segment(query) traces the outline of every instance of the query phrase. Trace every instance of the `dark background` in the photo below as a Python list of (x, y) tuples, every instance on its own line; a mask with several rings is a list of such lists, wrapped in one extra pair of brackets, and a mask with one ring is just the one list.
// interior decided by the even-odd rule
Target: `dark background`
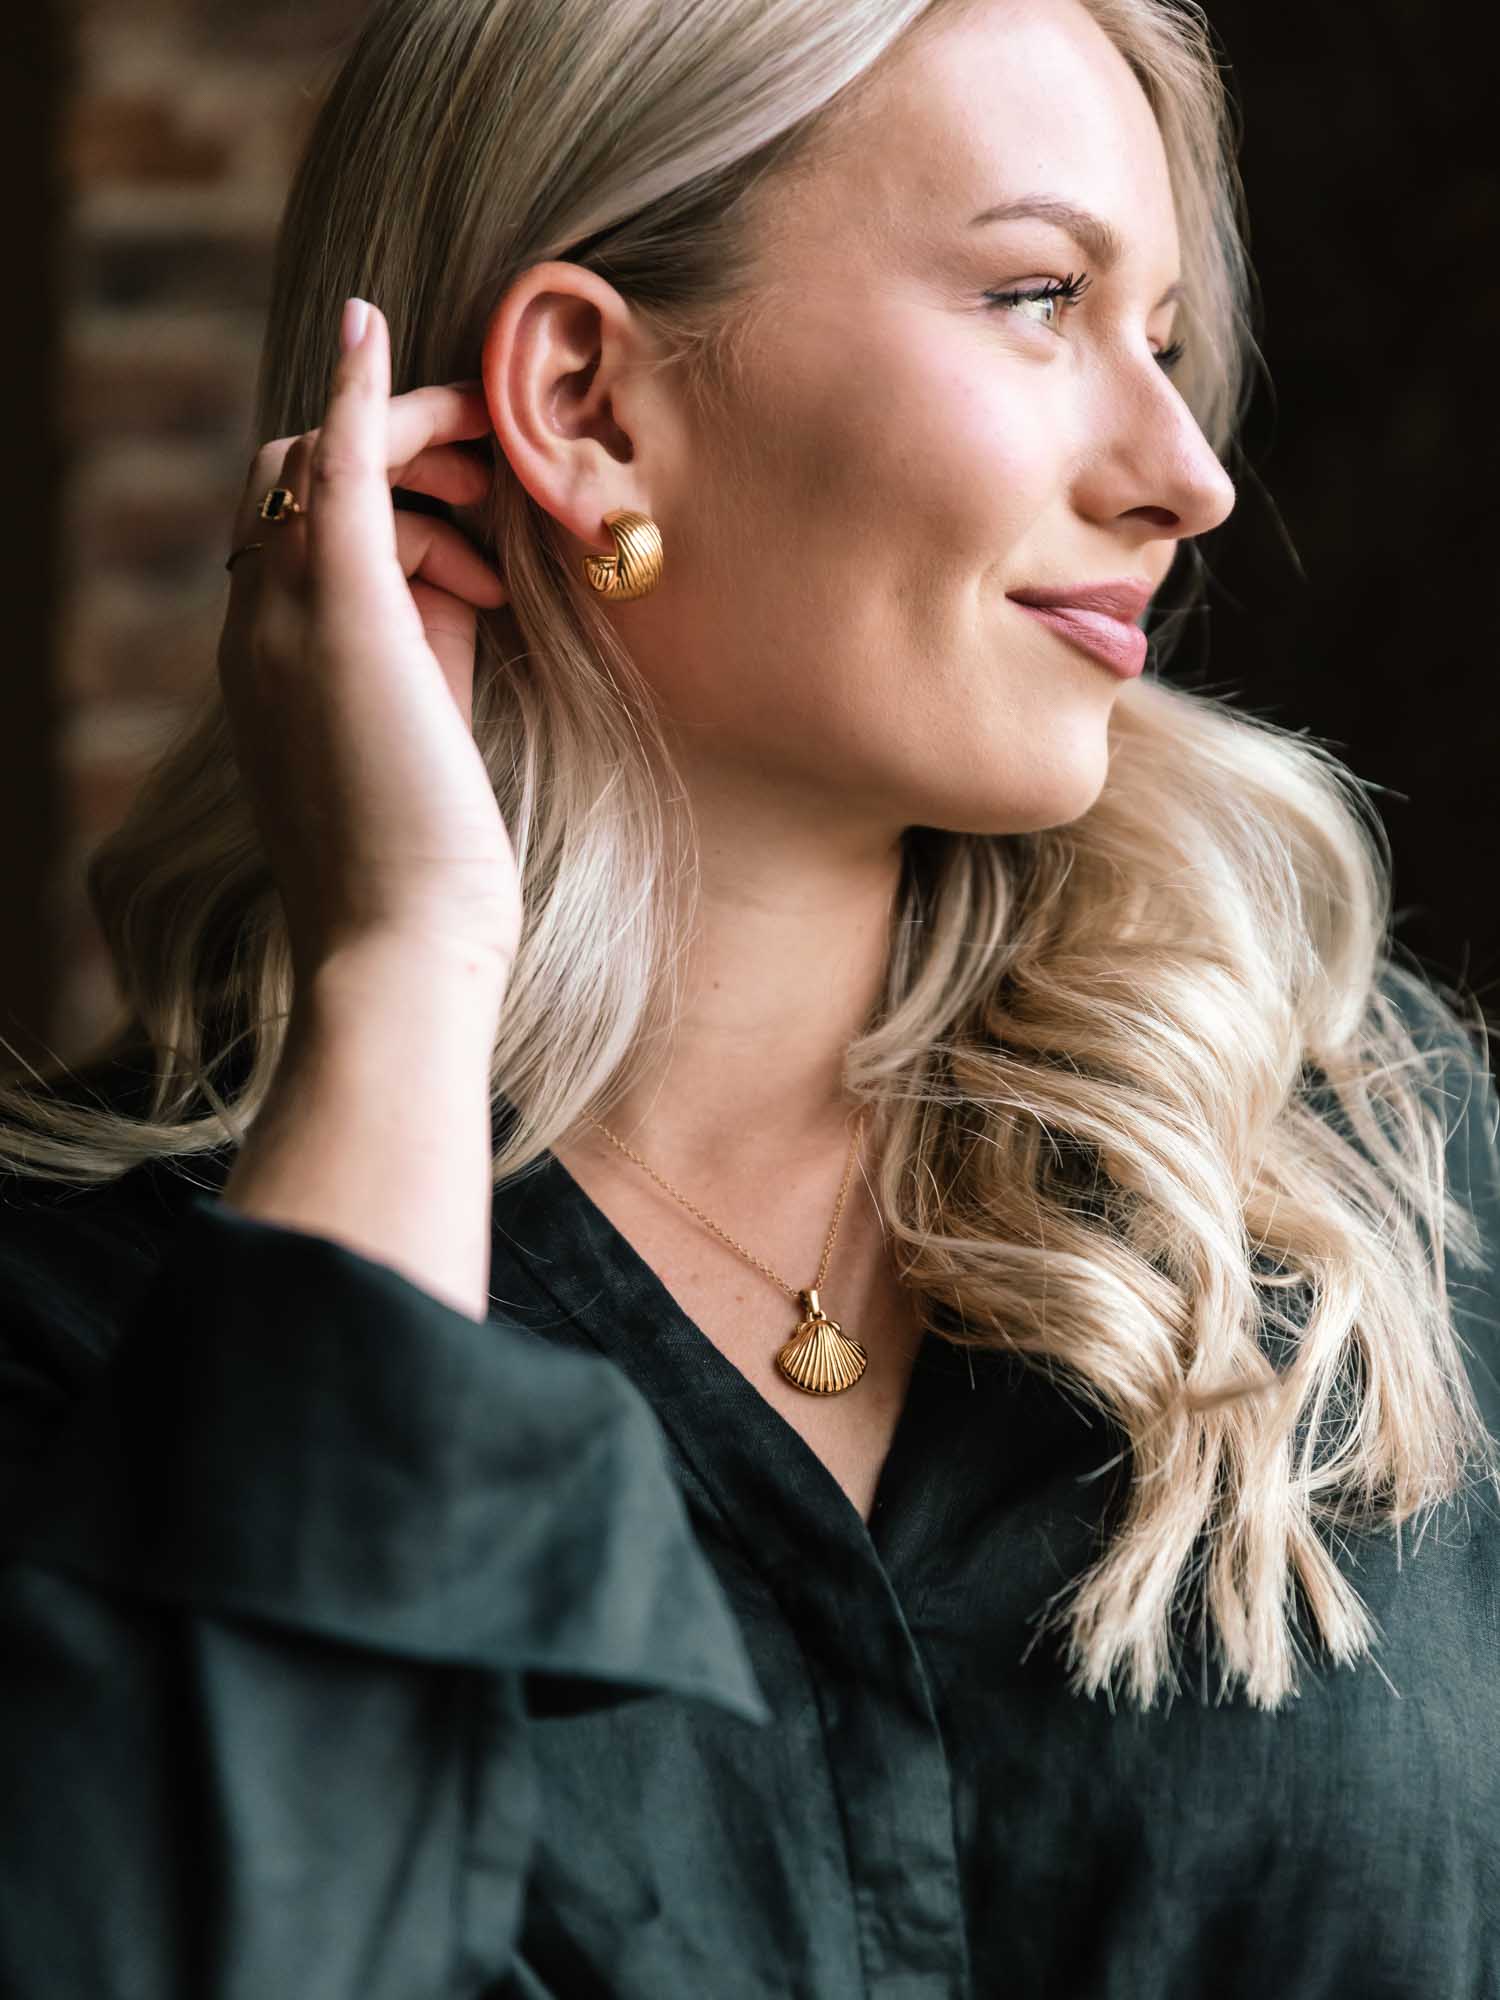
[(1495, 110), (1491, 71), (1456, 27), (1454, 10), (1402, 0), (1372, 0), (1358, 9), (1317, 4), (1274, 15), (1243, 0), (1214, 0), (1206, 11), (1225, 50), (1244, 129), (1241, 156), (1263, 312), (1261, 342), (1272, 385), (1259, 384), (1246, 427), (1237, 509), (1221, 530), (1200, 543), (1215, 579), (1206, 634), (1181, 656), (1178, 677), (1234, 691), (1237, 703), (1328, 741), (1371, 784), (1394, 851), (1397, 937), (1444, 980), (1465, 979), (1492, 1013), (1500, 1009), (1500, 651), (1494, 589), (1497, 532), (1495, 368), (1500, 351)]
[[(1230, 522), (1200, 544), (1211, 575), (1211, 615), (1194, 621), (1172, 674), (1327, 742), (1371, 785), (1396, 858), (1397, 937), (1442, 980), (1469, 984), (1489, 1011), (1500, 1015), (1500, 736), (1492, 553), (1497, 534), (1494, 368), (1500, 344), (1493, 79), (1447, 11), (1410, 0), (1372, 0), (1357, 11), (1317, 5), (1269, 17), (1246, 0), (1214, 0), (1209, 9), (1239, 108), (1267, 381), (1258, 382), (1235, 475), (1240, 499)], [(13, 238), (7, 336), (10, 481), (0, 551), (9, 640), (0, 685), (0, 1029), (28, 1054), (69, 1037), (60, 1001), (79, 940), (58, 917), (59, 854), (90, 822), (62, 753), (72, 696), (59, 692), (59, 616), (78, 575), (78, 547), (65, 547), (66, 433), (77, 408), (57, 363), (70, 302), (63, 276), (73, 224), (68, 137), (80, 89), (73, 34), (89, 6), (17, 10), (3, 29), (8, 114), (0, 123)], [(177, 0), (171, 35), (213, 50), (231, 25), (252, 50), (258, 22), (209, 0)], [(194, 264), (161, 259), (154, 270), (105, 299), (116, 328), (163, 283), (191, 285)], [(87, 158), (119, 162), (107, 118), (92, 117)], [(233, 268), (241, 290), (267, 267), (236, 253)], [(265, 23), (267, 49), (295, 17), (279, 7)], [(356, 9), (319, 0), (336, 28)], [(143, 21), (162, 17), (162, 0), (140, 0)], [(200, 138), (191, 172), (214, 170)], [(211, 264), (200, 284), (212, 309), (216, 282)], [(115, 398), (103, 421), (121, 422), (126, 405)], [(128, 795), (128, 766), (109, 808)]]

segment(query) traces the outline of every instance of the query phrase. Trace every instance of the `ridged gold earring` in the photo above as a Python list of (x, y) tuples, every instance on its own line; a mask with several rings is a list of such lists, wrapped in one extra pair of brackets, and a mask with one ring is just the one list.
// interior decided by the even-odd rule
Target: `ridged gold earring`
[(663, 544), (660, 530), (651, 516), (629, 509), (617, 509), (602, 518), (615, 543), (615, 554), (607, 556), (589, 554), (582, 560), (585, 579), (597, 595), (616, 602), (638, 599), (652, 591), (663, 572)]

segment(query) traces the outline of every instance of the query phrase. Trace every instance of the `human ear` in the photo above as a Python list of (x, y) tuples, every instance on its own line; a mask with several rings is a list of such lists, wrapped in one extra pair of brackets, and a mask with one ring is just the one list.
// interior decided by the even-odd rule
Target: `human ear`
[(532, 265), (512, 283), (490, 317), (482, 347), (481, 378), (494, 434), (522, 486), (579, 544), (575, 554), (611, 552), (613, 544), (602, 517), (619, 508), (657, 513), (665, 500), (659, 475), (653, 492), (650, 474), (663, 466), (664, 395), (650, 366), (649, 337), (638, 315), (606, 279), (564, 260)]

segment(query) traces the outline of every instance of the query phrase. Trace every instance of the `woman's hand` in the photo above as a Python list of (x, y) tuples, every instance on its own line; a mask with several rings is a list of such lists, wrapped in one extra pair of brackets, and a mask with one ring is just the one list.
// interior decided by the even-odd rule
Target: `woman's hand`
[[(343, 352), (320, 429), (265, 445), (255, 459), (234, 524), (233, 546), (265, 544), (235, 563), (218, 661), (233, 748), (285, 908), (299, 985), (347, 950), (372, 944), (452, 963), (454, 951), (494, 974), (503, 993), (522, 920), (518, 874), (509, 838), (471, 728), (477, 609), (505, 603), (506, 585), (456, 528), (431, 516), (392, 508), (393, 483), (464, 506), (482, 502), (491, 487), (490, 468), (455, 444), (489, 433), (486, 406), (478, 383), (425, 387), (391, 398), (389, 329), (373, 305), (358, 338), (359, 300), (345, 306)], [(275, 485), (289, 486), (306, 513), (277, 523), (258, 518), (259, 501)]]

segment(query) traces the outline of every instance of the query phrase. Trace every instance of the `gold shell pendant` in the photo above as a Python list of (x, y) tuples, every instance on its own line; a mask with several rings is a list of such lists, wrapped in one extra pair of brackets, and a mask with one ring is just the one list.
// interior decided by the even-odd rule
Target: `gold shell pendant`
[(777, 1354), (777, 1365), (784, 1376), (800, 1388), (812, 1394), (831, 1395), (847, 1390), (857, 1382), (867, 1366), (867, 1355), (861, 1345), (845, 1336), (841, 1327), (821, 1310), (816, 1290), (804, 1290), (801, 1295), (808, 1316), (800, 1322), (793, 1336)]

